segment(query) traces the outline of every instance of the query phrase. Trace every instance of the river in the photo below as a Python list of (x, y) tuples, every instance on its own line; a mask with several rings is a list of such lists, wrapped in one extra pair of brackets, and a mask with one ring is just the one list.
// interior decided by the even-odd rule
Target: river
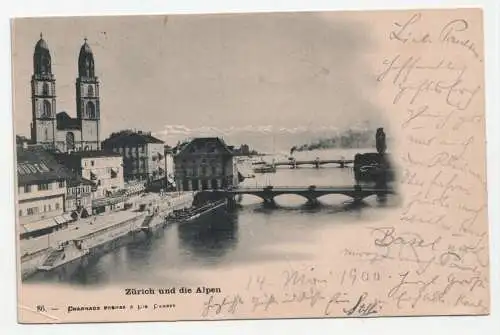
[[(136, 243), (129, 243), (92, 259), (70, 271), (63, 269), (55, 273), (39, 274), (28, 280), (28, 282), (61, 283), (80, 286), (91, 285), (118, 285), (126, 283), (157, 285), (164, 285), (167, 276), (169, 281), (180, 282), (187, 280), (183, 275), (184, 270), (191, 272), (198, 270), (215, 270), (226, 267), (243, 267), (247, 264), (256, 264), (281, 260), (299, 260), (303, 258), (314, 258), (308, 245), (314, 245), (316, 236), (321, 236), (323, 231), (331, 233), (332, 227), (353, 225), (368, 218), (375, 213), (390, 209), (393, 204), (390, 198), (386, 204), (379, 204), (374, 197), (368, 198), (361, 207), (350, 206), (350, 199), (342, 195), (331, 195), (322, 197), (320, 206), (316, 208), (306, 208), (305, 199), (299, 196), (283, 195), (276, 198), (277, 208), (264, 208), (260, 199), (252, 196), (242, 196), (241, 207), (231, 212), (224, 212), (199, 222), (180, 226), (176, 224), (171, 225), (152, 238)], [(312, 185), (321, 186), (352, 185), (354, 180), (352, 168), (341, 168), (327, 165), (318, 169), (308, 166), (292, 169), (280, 166), (275, 174), (256, 174), (255, 179), (246, 179), (242, 185), (253, 186), (261, 185), (306, 186)], [(356, 152), (365, 152), (366, 150), (325, 150), (312, 152), (298, 152), (294, 154), (297, 160), (321, 158), (325, 159), (352, 158)], [(278, 160), (288, 159), (282, 155), (274, 158)], [(243, 167), (243, 174), (252, 173)], [(273, 157), (265, 157), (265, 161), (271, 161)]]

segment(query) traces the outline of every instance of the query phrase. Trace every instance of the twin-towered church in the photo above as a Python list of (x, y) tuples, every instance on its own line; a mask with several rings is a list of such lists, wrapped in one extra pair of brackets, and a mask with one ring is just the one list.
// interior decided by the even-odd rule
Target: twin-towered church
[(96, 150), (101, 150), (100, 131), (99, 79), (95, 74), (95, 66), (93, 53), (86, 39), (80, 50), (78, 60), (78, 75), (75, 85), (76, 106), (77, 118), (72, 118), (65, 112), (56, 113), (56, 80), (52, 71), (50, 49), (41, 34), (40, 39), (36, 44), (33, 58), (34, 66), (34, 71), (31, 82), (32, 94), (32, 111), (31, 140), (38, 145), (42, 146), (48, 150), (53, 150), (61, 152)]

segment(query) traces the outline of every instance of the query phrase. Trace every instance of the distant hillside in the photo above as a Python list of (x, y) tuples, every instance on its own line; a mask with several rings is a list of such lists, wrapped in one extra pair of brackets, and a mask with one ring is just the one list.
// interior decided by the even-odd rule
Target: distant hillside
[(338, 148), (346, 149), (351, 148), (370, 148), (375, 146), (375, 130), (348, 130), (334, 136), (318, 139), (306, 144), (297, 145), (291, 148), (291, 152), (298, 151), (308, 151), (325, 149)]

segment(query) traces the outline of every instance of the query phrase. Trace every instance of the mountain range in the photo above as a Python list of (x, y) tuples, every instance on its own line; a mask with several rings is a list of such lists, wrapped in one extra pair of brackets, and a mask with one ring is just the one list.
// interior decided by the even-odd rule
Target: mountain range
[[(209, 137), (216, 136), (222, 138), (229, 145), (238, 146), (242, 144), (248, 144), (250, 148), (262, 153), (281, 152), (287, 152), (294, 146), (311, 144), (322, 140), (341, 136), (350, 130), (356, 132), (368, 132), (375, 128), (364, 125), (358, 125), (345, 129), (339, 129), (333, 126), (326, 126), (315, 128), (311, 128), (302, 126), (291, 128), (268, 125), (263, 125), (239, 127), (220, 128), (207, 126), (196, 128), (190, 128), (183, 125), (166, 125), (163, 130), (153, 133), (153, 135), (163, 140), (169, 145), (175, 146), (178, 142), (182, 142), (195, 137)], [(373, 139), (375, 135), (375, 131), (373, 131)]]

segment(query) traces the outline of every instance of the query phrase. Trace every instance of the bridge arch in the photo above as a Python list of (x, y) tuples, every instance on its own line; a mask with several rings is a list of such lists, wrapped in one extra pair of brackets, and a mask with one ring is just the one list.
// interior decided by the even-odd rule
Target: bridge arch
[(239, 193), (235, 195), (236, 200), (237, 199), (241, 196), (241, 202), (244, 204), (251, 204), (260, 203), (267, 200), (266, 199), (266, 198), (258, 194), (250, 193)]
[(272, 196), (273, 201), (281, 205), (286, 206), (299, 206), (311, 201), (314, 201), (314, 197), (312, 198), (300, 193), (277, 193)]
[(355, 199), (355, 197), (354, 192), (347, 192), (343, 193), (329, 193), (319, 194), (315, 197), (316, 201), (327, 204), (332, 204), (340, 202), (342, 202)]

